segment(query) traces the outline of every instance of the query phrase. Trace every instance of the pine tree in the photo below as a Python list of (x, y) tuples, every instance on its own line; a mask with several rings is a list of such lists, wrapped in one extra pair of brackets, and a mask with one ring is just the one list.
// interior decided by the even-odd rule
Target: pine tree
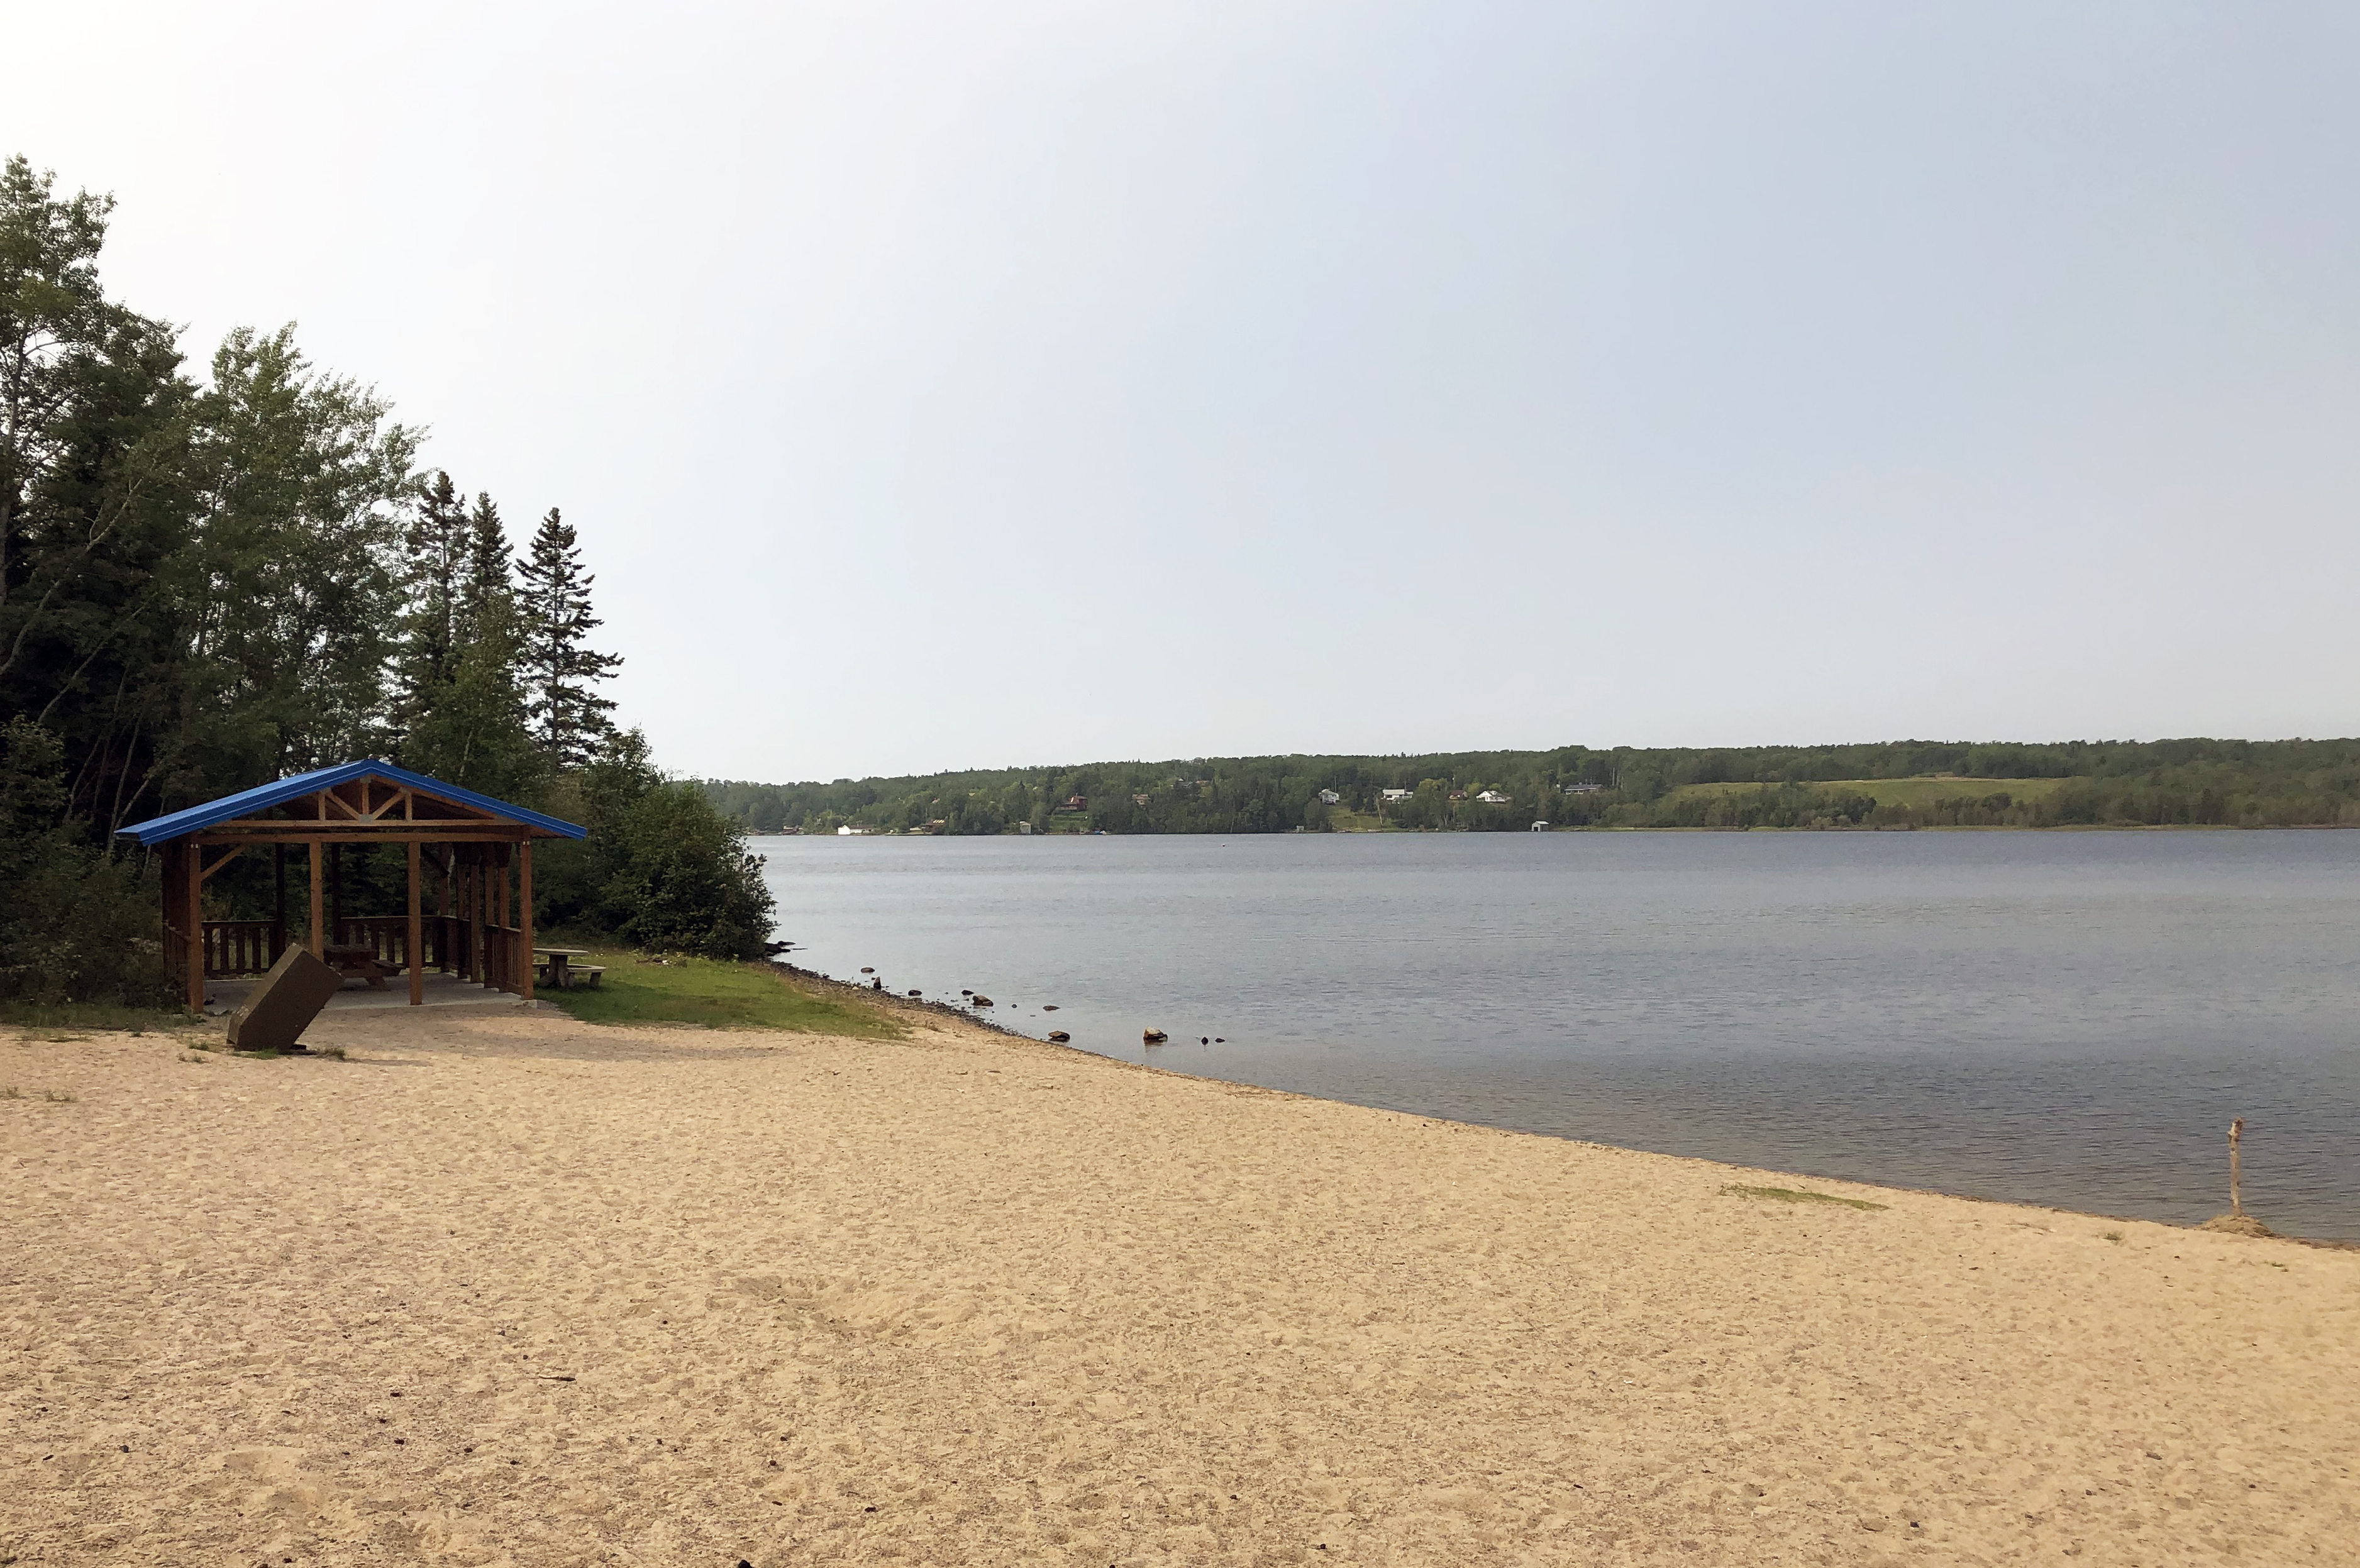
[(444, 494), (445, 475), (429, 495), (447, 526), (451, 547), (442, 555), (451, 569), (450, 653), (443, 670), (418, 688), (400, 749), (404, 763), (430, 775), (506, 799), (536, 800), (550, 763), (529, 727), (516, 595), (511, 579), (511, 554), (497, 506), (486, 493), (479, 493), (472, 508), (462, 512), (453, 495)]
[(523, 629), (521, 663), (535, 736), (556, 767), (571, 769), (589, 765), (614, 731), (607, 715), (616, 704), (595, 691), (595, 683), (609, 679), (623, 659), (588, 648), (585, 637), (603, 622), (593, 615), (590, 591), (595, 577), (582, 571), (575, 531), (553, 506), (541, 524), (519, 569)]
[(401, 708), (404, 724), (414, 724), (432, 702), (433, 691), (451, 681), (456, 665), (458, 595), (469, 542), (466, 509), (447, 472), (438, 472), (419, 502), (406, 536), (405, 606), (401, 676)]
[(467, 518), (466, 562), (459, 593), (460, 621), (470, 630), (481, 623), (497, 604), (510, 601), (514, 591), (511, 580), (512, 554), (497, 508), (487, 494), (480, 492)]

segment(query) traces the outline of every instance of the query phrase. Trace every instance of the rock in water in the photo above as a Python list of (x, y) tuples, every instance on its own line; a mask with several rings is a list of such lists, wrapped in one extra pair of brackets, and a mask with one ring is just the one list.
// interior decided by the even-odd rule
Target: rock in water
[(974, 1006), (980, 1007), (995, 1006), (992, 999), (987, 996), (976, 993), (972, 997), (972, 1002)]
[(1043, 1005), (1043, 1011), (1048, 1011), (1058, 1010), (1058, 1005), (1051, 1004)]
[(1142, 1031), (1142, 1042), (1146, 1044), (1158, 1044), (1164, 1043), (1168, 1038), (1164, 1031), (1151, 1028)]
[(1066, 1031), (1059, 1030), (1052, 1030), (1047, 1037), (1048, 1040), (1053, 1043), (1066, 1043), (1070, 1041), (1070, 1036)]

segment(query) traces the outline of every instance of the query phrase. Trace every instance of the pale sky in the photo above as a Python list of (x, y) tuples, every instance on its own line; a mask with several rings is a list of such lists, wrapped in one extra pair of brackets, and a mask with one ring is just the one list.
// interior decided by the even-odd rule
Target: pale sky
[(2360, 527), (2360, 9), (2346, 4), (1513, 4), (473, 5), (7, 4), (0, 147), (120, 200), (105, 272), (118, 298), (180, 323), (198, 365), (230, 326), (292, 321), (317, 363), (377, 384), (466, 491), (492, 491), (519, 539), (551, 504), (579, 526), (624, 676), (615, 693), (674, 771), (774, 780), (1044, 762), (1266, 752), (2360, 732), (2352, 615)]

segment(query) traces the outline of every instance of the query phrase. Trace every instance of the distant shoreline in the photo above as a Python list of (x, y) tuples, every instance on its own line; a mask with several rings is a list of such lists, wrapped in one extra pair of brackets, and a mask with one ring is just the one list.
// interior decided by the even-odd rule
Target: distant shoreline
[[(2360, 822), (2261, 823), (2153, 823), (2122, 822), (2034, 824), (1861, 824), (1813, 826), (1548, 825), (1544, 834), (1664, 834), (1672, 835), (1765, 833), (1785, 834), (1858, 833), (2041, 833), (2339, 832), (2360, 828)], [(748, 830), (748, 838), (1014, 838), (1064, 839), (1092, 838), (1388, 836), (1511, 836), (1515, 834), (1465, 828), (1328, 828), (1315, 833), (1296, 830), (1254, 831), (1218, 828), (1137, 833), (1052, 831), (1029, 834), (1008, 831), (992, 833), (945, 833), (876, 828), (845, 835), (790, 830)]]
[(1421, 830), (1498, 832), (1591, 828), (1644, 829), (2202, 826), (2360, 826), (2360, 739), (2254, 741), (2196, 739), (2169, 741), (1969, 744), (1906, 742), (1840, 746), (1510, 751), (1409, 757), (1295, 756), (1119, 762), (785, 784), (706, 779), (700, 785), (716, 808), (749, 831), (832, 834), (842, 829), (963, 836), (1107, 831), (1110, 834)]

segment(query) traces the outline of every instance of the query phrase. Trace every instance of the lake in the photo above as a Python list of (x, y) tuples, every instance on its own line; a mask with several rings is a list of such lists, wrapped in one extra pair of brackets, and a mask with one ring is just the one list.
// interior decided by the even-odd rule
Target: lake
[[(2227, 1211), (2225, 1126), (2244, 1116), (2245, 1206), (2285, 1234), (2360, 1239), (2360, 832), (1628, 833), (758, 839), (793, 963), (847, 979), (870, 965), (890, 988), (956, 1002), (963, 988), (990, 996), (996, 1022), (1126, 1061), (1397, 1110), (1779, 1170), (2186, 1224)], [(1171, 1045), (1142, 1047), (1147, 1027), (1168, 1030)]]

